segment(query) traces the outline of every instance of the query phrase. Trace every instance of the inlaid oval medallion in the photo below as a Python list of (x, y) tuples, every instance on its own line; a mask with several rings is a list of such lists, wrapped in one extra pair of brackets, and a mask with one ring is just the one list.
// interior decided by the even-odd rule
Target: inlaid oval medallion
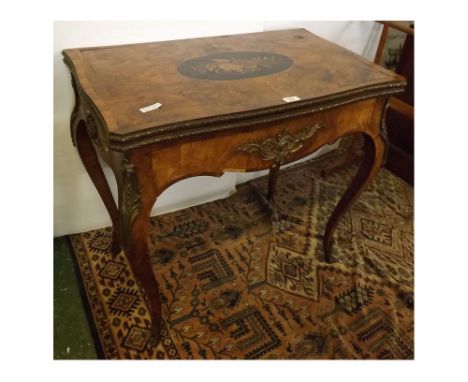
[(254, 52), (246, 51), (244, 52), (223, 52), (194, 58), (181, 63), (178, 68), (179, 73), (192, 78), (212, 80), (233, 80), (250, 78), (269, 75), (279, 73), (288, 69), (293, 65), (293, 60), (286, 56), (280, 54), (267, 52)]

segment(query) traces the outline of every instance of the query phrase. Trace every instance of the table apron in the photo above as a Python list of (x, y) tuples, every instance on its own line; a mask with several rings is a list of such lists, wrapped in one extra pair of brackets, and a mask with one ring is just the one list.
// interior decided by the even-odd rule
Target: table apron
[(312, 114), (274, 123), (270, 123), (235, 131), (213, 133), (167, 143), (159, 143), (150, 145), (144, 149), (135, 149), (135, 156), (140, 151), (151, 158), (151, 175), (155, 188), (158, 194), (177, 181), (190, 177), (203, 175), (220, 176), (226, 172), (242, 172), (264, 170), (276, 165), (281, 165), (295, 161), (312, 153), (327, 144), (332, 144), (342, 137), (351, 134), (364, 133), (374, 138), (382, 134), (381, 121), (387, 99), (383, 97), (363, 101)]

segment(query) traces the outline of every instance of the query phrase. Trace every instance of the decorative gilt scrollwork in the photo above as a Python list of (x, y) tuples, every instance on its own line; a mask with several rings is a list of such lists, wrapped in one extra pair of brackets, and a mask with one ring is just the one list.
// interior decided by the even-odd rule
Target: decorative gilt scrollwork
[(104, 151), (104, 148), (99, 139), (97, 128), (97, 123), (95, 118), (88, 110), (86, 118), (86, 125), (88, 133), (88, 134), (94, 144), (98, 149), (100, 152)]
[(296, 134), (291, 134), (286, 128), (274, 138), (270, 138), (260, 142), (249, 143), (242, 145), (237, 148), (238, 151), (248, 154), (256, 154), (263, 160), (267, 161), (271, 160), (277, 163), (282, 164), (286, 163), (291, 154), (295, 153), (303, 147), (307, 141), (313, 137), (319, 130), (325, 127), (321, 122), (312, 126), (308, 126), (304, 128)]
[(125, 155), (122, 160), (122, 172), (123, 170), (121, 200), (120, 207), (122, 218), (121, 226), (124, 246), (126, 246), (130, 243), (132, 225), (134, 220), (142, 208), (141, 192), (134, 166)]
[(80, 91), (76, 83), (75, 77), (72, 72), (71, 77), (71, 81), (75, 97), (75, 104), (71, 116), (70, 125), (73, 144), (76, 145), (76, 136), (78, 127), (81, 120), (85, 123), (88, 134), (96, 148), (104, 155), (109, 151), (101, 141), (101, 138), (104, 134), (105, 128), (98, 117), (85, 100)]
[(86, 125), (89, 137), (91, 138), (91, 140), (95, 141), (99, 138), (98, 137), (96, 122), (95, 118), (88, 112), (87, 115), (86, 121)]

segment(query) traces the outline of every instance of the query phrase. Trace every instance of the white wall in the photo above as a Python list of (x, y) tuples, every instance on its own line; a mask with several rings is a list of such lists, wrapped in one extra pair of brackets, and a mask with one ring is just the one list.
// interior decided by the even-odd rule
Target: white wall
[[(111, 223), (104, 206), (88, 176), (70, 139), (69, 119), (74, 103), (74, 98), (68, 71), (62, 60), (61, 51), (66, 48), (157, 41), (215, 35), (244, 33), (287, 28), (306, 28), (310, 31), (367, 57), (372, 58), (377, 46), (380, 28), (375, 23), (363, 21), (348, 22), (344, 21), (326, 22), (276, 22), (253, 21), (231, 22), (160, 21), (152, 22), (55, 22), (54, 27), (54, 235), (58, 236), (79, 232), (110, 225)], [(221, 178), (201, 177), (184, 180), (170, 187), (159, 197), (152, 214), (159, 214), (220, 198), (226, 197), (235, 191), (235, 186), (266, 172), (247, 173), (226, 173)], [(104, 171), (116, 196), (116, 186), (110, 169), (104, 164)]]

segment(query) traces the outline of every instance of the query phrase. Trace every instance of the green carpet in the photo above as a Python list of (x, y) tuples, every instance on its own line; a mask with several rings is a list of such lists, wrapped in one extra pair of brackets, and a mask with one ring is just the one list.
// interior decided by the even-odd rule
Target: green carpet
[(74, 265), (66, 238), (54, 238), (54, 359), (98, 359), (98, 354), (96, 350), (92, 334), (83, 304), (80, 292), (80, 285), (74, 269)]

